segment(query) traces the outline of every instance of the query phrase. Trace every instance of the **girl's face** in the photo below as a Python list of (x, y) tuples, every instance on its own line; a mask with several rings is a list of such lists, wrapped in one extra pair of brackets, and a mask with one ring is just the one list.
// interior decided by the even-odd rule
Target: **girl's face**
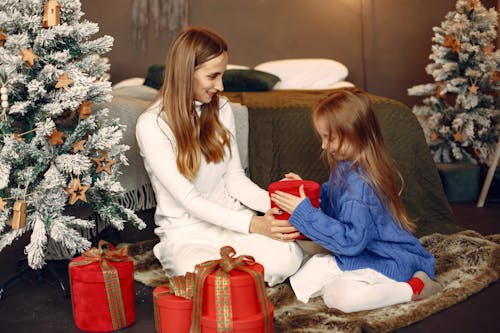
[(198, 66), (194, 71), (193, 86), (194, 99), (205, 104), (210, 102), (217, 92), (223, 91), (222, 75), (226, 69), (228, 58), (227, 52), (223, 52), (222, 54)]
[(315, 119), (314, 124), (317, 131), (321, 139), (321, 148), (329, 154), (336, 160), (339, 161), (345, 160), (347, 156), (346, 146), (346, 142), (344, 139), (342, 148), (340, 145), (340, 139), (336, 133), (331, 133), (327, 123), (325, 119), (321, 117), (317, 118), (319, 119)]

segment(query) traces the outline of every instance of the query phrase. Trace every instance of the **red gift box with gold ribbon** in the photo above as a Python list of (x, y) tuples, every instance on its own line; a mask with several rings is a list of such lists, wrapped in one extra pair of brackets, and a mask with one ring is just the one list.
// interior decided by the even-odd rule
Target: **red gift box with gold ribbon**
[(92, 248), (86, 251), (80, 256), (72, 260), (69, 265), (70, 284), (74, 321), (76, 326), (82, 330), (94, 332), (108, 332), (118, 330), (128, 326), (135, 322), (135, 301), (133, 271), (133, 261), (127, 254), (127, 248), (117, 249), (111, 244), (101, 239), (97, 248)]
[[(158, 333), (167, 333), (174, 332), (178, 333), (197, 332), (209, 333), (215, 332), (260, 333), (269, 333), (273, 331), (273, 304), (268, 300), (264, 278), (264, 267), (254, 261), (253, 257), (244, 255), (236, 257), (234, 249), (228, 245), (221, 249), (221, 259), (207, 261), (196, 266), (195, 273), (188, 273), (184, 276), (177, 276), (170, 279), (168, 286), (157, 287), (153, 292), (156, 329)], [(171, 320), (176, 317), (175, 323)]]

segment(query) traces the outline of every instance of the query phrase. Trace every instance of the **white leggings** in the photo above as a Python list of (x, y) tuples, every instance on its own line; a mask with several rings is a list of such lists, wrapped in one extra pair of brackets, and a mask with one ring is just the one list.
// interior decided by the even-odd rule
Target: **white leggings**
[(243, 255), (252, 255), (257, 262), (264, 266), (264, 279), (271, 286), (282, 282), (297, 271), (301, 264), (303, 256), (300, 246), (295, 242), (282, 242), (257, 234), (243, 234), (206, 223), (199, 223), (180, 228), (170, 229), (164, 233), (165, 237), (160, 237), (160, 242), (154, 247), (153, 252), (159, 260), (168, 276), (183, 275), (194, 270), (196, 264), (220, 258), (220, 248), (227, 245), (232, 246), (236, 252), (236, 256)]
[(299, 300), (307, 303), (310, 297), (321, 296), (328, 307), (335, 308), (347, 313), (373, 309), (406, 302), (410, 301), (413, 293), (412, 289), (408, 283), (395, 281), (372, 269), (364, 269), (349, 271), (341, 271), (335, 260), (330, 254), (316, 254), (295, 274), (290, 278), (291, 286)]

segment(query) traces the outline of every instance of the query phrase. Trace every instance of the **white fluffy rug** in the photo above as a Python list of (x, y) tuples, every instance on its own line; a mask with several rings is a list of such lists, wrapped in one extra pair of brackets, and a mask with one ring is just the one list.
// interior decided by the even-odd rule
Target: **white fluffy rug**
[[(380, 309), (347, 314), (337, 310), (327, 308), (320, 297), (313, 299), (307, 304), (297, 301), (288, 283), (268, 289), (268, 294), (275, 308), (274, 332), (300, 333), (345, 332), (388, 332), (412, 324), (468, 298), (471, 295), (478, 292), (499, 279), (500, 273), (500, 234), (483, 236), (474, 231), (468, 230), (456, 234), (446, 235), (438, 233), (423, 237), (420, 240), (424, 247), (436, 257), (436, 280), (444, 286), (443, 291), (425, 300), (396, 305)], [(167, 282), (160, 265), (152, 253), (152, 248), (157, 241), (152, 240), (127, 245), (135, 264), (135, 279), (152, 288)]]

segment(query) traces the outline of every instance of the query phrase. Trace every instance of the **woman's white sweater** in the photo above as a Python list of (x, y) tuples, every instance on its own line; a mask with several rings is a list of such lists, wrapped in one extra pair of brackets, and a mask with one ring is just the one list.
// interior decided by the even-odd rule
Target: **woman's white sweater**
[[(233, 113), (229, 102), (224, 98), (220, 98), (220, 104), (219, 117), (221, 122), (231, 133), (231, 157), (227, 149), (225, 159), (217, 164), (207, 163), (203, 157), (197, 178), (191, 182), (179, 172), (176, 163), (176, 144), (174, 136), (167, 123), (165, 115), (161, 111), (161, 104), (159, 100), (139, 117), (136, 126), (136, 136), (139, 148), (156, 197), (157, 205), (155, 215), (155, 222), (158, 227), (155, 231), (160, 238), (169, 228), (177, 228), (197, 223), (209, 223), (242, 233), (248, 233), (251, 216), (255, 213), (251, 210), (266, 212), (270, 207), (270, 201), (267, 192), (256, 185), (246, 176), (241, 166), (238, 150), (235, 138), (235, 125)], [(196, 109), (200, 113), (200, 105), (196, 102)]]

